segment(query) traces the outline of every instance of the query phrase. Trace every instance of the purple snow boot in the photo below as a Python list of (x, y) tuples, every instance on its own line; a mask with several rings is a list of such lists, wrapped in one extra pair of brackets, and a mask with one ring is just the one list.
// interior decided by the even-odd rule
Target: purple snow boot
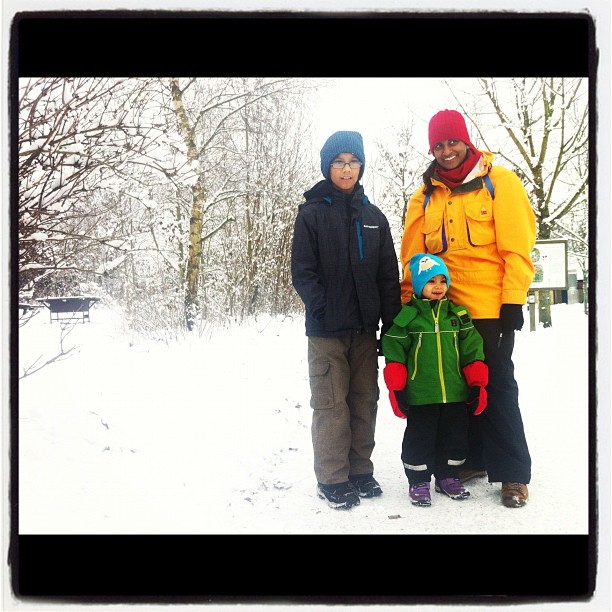
[(431, 506), (430, 486), (430, 482), (424, 482), (419, 484), (414, 485), (410, 485), (409, 490), (409, 495), (411, 499), (411, 504), (418, 506)]
[(440, 492), (455, 500), (462, 500), (467, 498), (470, 496), (470, 492), (466, 490), (460, 480), (456, 478), (446, 478), (441, 480), (436, 479), (435, 484), (435, 488), (436, 492)]

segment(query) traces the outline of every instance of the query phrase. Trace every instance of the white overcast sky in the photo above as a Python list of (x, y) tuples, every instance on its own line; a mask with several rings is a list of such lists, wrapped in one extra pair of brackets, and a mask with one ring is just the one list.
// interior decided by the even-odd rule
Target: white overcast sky
[[(329, 79), (330, 87), (321, 88), (316, 106), (311, 107), (316, 120), (313, 126), (313, 142), (321, 146), (329, 135), (338, 130), (356, 130), (362, 132), (366, 153), (374, 150), (374, 140), (383, 137), (392, 128), (396, 129), (408, 122), (408, 108), (415, 114), (414, 136), (416, 146), (426, 152), (427, 148), (427, 126), (430, 118), (438, 110), (457, 107), (447, 87), (437, 78), (343, 78), (341, 79)], [(453, 85), (475, 83), (475, 79), (453, 79)]]

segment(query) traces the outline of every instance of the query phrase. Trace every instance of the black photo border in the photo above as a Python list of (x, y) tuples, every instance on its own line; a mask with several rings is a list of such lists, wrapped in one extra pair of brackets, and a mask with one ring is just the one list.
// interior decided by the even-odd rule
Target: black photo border
[[(589, 367), (590, 485), (589, 535), (533, 536), (510, 534), (499, 536), (247, 536), (239, 535), (207, 536), (91, 536), (19, 535), (18, 530), (18, 390), (16, 366), (11, 366), (10, 581), (15, 598), (40, 602), (78, 602), (380, 604), (586, 601), (594, 594), (597, 571), (595, 350), (591, 350)], [(16, 128), (17, 79), (28, 76), (202, 76), (422, 77), (529, 76), (589, 77), (591, 148), (596, 149), (597, 46), (595, 21), (586, 13), (456, 13), (370, 12), (364, 13), (173, 11), (49, 11), (16, 13), (10, 30), (9, 102), (11, 127)], [(590, 308), (595, 312), (596, 254), (596, 164), (590, 161)], [(11, 226), (16, 227), (16, 156), (11, 139)], [(11, 313), (17, 313), (16, 268), (11, 258)], [(350, 48), (361, 60), (338, 63), (332, 56)], [(16, 349), (17, 321), (11, 316), (11, 349)], [(595, 348), (595, 328), (590, 314), (589, 343)], [(564, 41), (551, 49), (550, 41)]]

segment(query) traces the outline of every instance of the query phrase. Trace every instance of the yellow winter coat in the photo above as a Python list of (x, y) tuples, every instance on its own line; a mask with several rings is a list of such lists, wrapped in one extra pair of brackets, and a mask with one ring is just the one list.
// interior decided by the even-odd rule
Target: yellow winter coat
[[(491, 165), (495, 155), (483, 150), (483, 157), (462, 184), (452, 190), (435, 178), (431, 182), (436, 186), (424, 208), (425, 195), (421, 186), (412, 196), (408, 206), (399, 258), (403, 269), (402, 292), (402, 303), (407, 303), (412, 295), (409, 262), (413, 254), (421, 252), (434, 254), (442, 258), (448, 267), (451, 283), (447, 297), (454, 302), (465, 305), (474, 319), (498, 318), (502, 303), (524, 304), (534, 273), (534, 267), (530, 255), (535, 244), (536, 232), (535, 216), (524, 187), (516, 174), (506, 168)], [(494, 189), (494, 199), (482, 178), (488, 172)]]

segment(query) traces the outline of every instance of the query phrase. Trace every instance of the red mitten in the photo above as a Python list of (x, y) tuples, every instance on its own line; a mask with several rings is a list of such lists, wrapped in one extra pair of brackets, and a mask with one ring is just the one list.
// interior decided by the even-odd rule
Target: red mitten
[(488, 383), (488, 367), (483, 361), (475, 361), (465, 366), (463, 369), (467, 384), (471, 387), (471, 391), (466, 403), (471, 407), (475, 405), (474, 415), (478, 415), (483, 412), (487, 405), (487, 394), (486, 387)]
[(406, 366), (398, 362), (390, 362), (386, 364), (383, 373), (385, 382), (389, 391), (397, 391), (405, 389), (407, 378), (407, 371)]
[(475, 361), (463, 367), (463, 371), (467, 384), (471, 387), (477, 385), (484, 387), (488, 384), (488, 366), (482, 361)]
[(407, 369), (403, 364), (396, 362), (390, 362), (385, 367), (383, 373), (385, 383), (389, 391), (389, 398), (394, 414), (400, 418), (406, 419), (406, 415), (400, 408), (395, 392), (403, 390), (406, 384), (407, 378)]
[(467, 399), (466, 402), (469, 408), (475, 407), (473, 414), (478, 415), (483, 412), (487, 405), (487, 393), (486, 388), (478, 385), (476, 385), (470, 388), (470, 394)]

